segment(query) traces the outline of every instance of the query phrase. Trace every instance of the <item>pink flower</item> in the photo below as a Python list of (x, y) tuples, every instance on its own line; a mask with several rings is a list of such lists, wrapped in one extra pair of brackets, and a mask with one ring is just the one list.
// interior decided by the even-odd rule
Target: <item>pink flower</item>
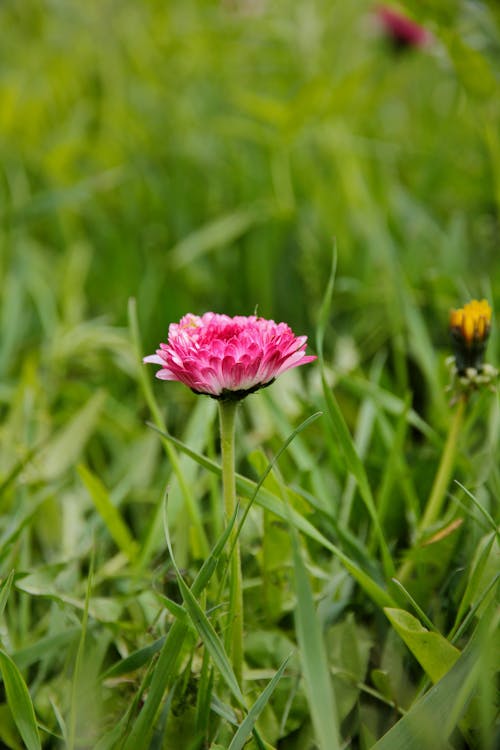
[(254, 316), (236, 316), (232, 318), (226, 315), (209, 312), (200, 317), (190, 314), (185, 315), (178, 324), (169, 325), (168, 344), (161, 343), (155, 354), (144, 358), (144, 362), (159, 364), (162, 368), (155, 375), (160, 379), (182, 382), (198, 394), (205, 394), (221, 400), (238, 400), (255, 391), (271, 384), (279, 375), (287, 370), (315, 360), (315, 356), (305, 355), (307, 336), (296, 337), (288, 325)]
[(397, 48), (416, 47), (422, 47), (430, 41), (431, 35), (428, 31), (403, 13), (395, 8), (384, 5), (377, 7), (376, 14), (379, 22), (386, 35), (393, 43)]

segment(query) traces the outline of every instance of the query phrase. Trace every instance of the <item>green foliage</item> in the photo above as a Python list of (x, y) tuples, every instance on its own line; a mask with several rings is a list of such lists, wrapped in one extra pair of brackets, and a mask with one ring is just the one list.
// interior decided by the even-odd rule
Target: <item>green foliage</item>
[(0, 669), (7, 699), (7, 703), (12, 713), (13, 718), (21, 736), (28, 750), (36, 750), (41, 748), (39, 735), (37, 730), (35, 714), (29, 692), (23, 679), (18, 669), (13, 661), (4, 651), (0, 650)]
[[(372, 0), (184, 0), (180, 2), (5, 0), (1, 5), (0, 98), (0, 744), (12, 750), (92, 747), (101, 750), (240, 748), (294, 750), (350, 746), (355, 750), (494, 750), (500, 733), (495, 691), (498, 658), (499, 466), (500, 415), (497, 393), (473, 393), (459, 421), (447, 395), (447, 309), (483, 295), (499, 307), (498, 213), (500, 206), (500, 13), (494, 1), (443, 0), (398, 3), (433, 34), (428, 48), (394, 51), (375, 22)], [(167, 338), (168, 324), (188, 312), (252, 313), (287, 322), (317, 350), (319, 362), (289, 373), (239, 406), (236, 426), (238, 511), (234, 519), (242, 549), (245, 665), (238, 685), (223, 645), (228, 631), (227, 538), (222, 505), (216, 404), (175, 383), (160, 383), (140, 359)], [(499, 337), (494, 319), (486, 359), (498, 366)], [(168, 531), (175, 562), (165, 543), (162, 497), (168, 492)], [(338, 249), (332, 273), (332, 237)]]
[(385, 613), (396, 631), (401, 637), (434, 684), (453, 666), (461, 653), (446, 640), (440, 633), (430, 632), (420, 624), (418, 620), (404, 610), (385, 608)]

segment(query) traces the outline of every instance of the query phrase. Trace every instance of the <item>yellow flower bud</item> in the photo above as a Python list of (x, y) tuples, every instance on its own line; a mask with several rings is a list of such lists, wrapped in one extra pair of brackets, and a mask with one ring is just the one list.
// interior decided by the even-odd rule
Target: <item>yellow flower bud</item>
[(458, 373), (463, 373), (468, 367), (481, 371), (486, 343), (490, 331), (492, 311), (488, 301), (484, 299), (480, 301), (474, 299), (459, 309), (451, 309), (449, 323), (454, 344), (456, 365)]

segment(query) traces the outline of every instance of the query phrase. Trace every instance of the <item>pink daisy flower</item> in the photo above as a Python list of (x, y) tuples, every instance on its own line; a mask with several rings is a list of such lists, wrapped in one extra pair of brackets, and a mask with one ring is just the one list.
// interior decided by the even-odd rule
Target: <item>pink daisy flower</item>
[(162, 368), (155, 374), (159, 379), (181, 381), (197, 394), (205, 394), (220, 400), (239, 400), (261, 388), (268, 386), (281, 374), (287, 370), (315, 360), (315, 356), (305, 354), (307, 336), (296, 337), (287, 324), (252, 316), (236, 316), (232, 318), (226, 315), (207, 312), (201, 317), (191, 314), (185, 315), (178, 324), (173, 323), (169, 326), (168, 343), (161, 343), (155, 354), (145, 357), (143, 362), (158, 364)]
[(431, 40), (431, 34), (423, 27), (399, 10), (393, 7), (385, 5), (379, 5), (376, 10), (376, 14), (381, 27), (387, 36), (394, 44), (398, 48), (423, 47)]

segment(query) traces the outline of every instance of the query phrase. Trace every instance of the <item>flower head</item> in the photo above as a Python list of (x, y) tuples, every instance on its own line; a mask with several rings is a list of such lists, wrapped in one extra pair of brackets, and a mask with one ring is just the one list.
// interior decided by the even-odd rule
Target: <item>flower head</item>
[(397, 49), (401, 49), (415, 47), (421, 47), (428, 43), (431, 38), (430, 33), (424, 28), (403, 13), (397, 9), (386, 5), (382, 5), (377, 8), (376, 13), (377, 18), (382, 29), (386, 36), (393, 44)]
[(185, 315), (178, 324), (173, 323), (169, 326), (168, 343), (161, 343), (155, 354), (144, 358), (144, 362), (155, 363), (162, 367), (156, 374), (159, 379), (181, 381), (197, 394), (205, 394), (221, 400), (238, 400), (259, 389), (268, 386), (281, 374), (287, 370), (315, 360), (315, 356), (305, 355), (307, 336), (296, 337), (287, 324), (252, 316), (236, 316), (232, 318), (226, 315), (207, 312), (201, 317), (191, 314)]
[(462, 308), (450, 310), (450, 330), (454, 346), (455, 362), (458, 374), (464, 374), (470, 367), (480, 372), (483, 368), (483, 359), (487, 341), (490, 332), (492, 311), (490, 306), (486, 300), (472, 300)]

